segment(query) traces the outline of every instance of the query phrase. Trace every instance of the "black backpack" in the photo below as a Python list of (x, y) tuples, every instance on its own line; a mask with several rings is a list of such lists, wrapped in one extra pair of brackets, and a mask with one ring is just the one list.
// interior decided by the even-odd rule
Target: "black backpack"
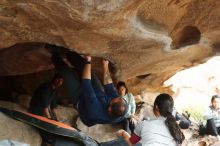
[(203, 136), (204, 135), (206, 134), (206, 126), (202, 125), (204, 124), (202, 123), (200, 124), (199, 125), (199, 135)]

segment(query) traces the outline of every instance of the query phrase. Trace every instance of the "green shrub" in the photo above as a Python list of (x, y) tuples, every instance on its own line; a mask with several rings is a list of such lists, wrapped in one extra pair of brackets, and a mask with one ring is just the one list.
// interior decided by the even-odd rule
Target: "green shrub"
[(190, 114), (192, 119), (196, 121), (194, 122), (200, 122), (204, 120), (203, 118), (203, 114), (205, 109), (203, 106), (185, 106), (187, 107), (183, 107), (183, 112), (186, 111), (188, 111)]

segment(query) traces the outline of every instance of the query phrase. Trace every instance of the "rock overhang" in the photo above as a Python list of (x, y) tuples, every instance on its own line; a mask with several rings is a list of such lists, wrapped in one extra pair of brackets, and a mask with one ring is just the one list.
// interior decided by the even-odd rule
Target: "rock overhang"
[(1, 34), (0, 41), (1, 55), (0, 72), (0, 76), (15, 75), (19, 75), (32, 73), (53, 68), (50, 59), (50, 55), (44, 48), (44, 43), (54, 44), (65, 47), (82, 54), (90, 54), (97, 57), (103, 57), (108, 59), (114, 64), (117, 69), (115, 76), (118, 80), (127, 80), (131, 86), (131, 90), (137, 91), (147, 89), (164, 90), (162, 87), (163, 81), (180, 70), (201, 62), (206, 58), (214, 55), (219, 46), (220, 27), (219, 23), (220, 17), (219, 2), (214, 0), (207, 1), (191, 0), (171, 0), (167, 1), (161, 0), (156, 1), (150, 0), (136, 0), (132, 1), (126, 0), (119, 0), (106, 1), (96, 0), (70, 1), (66, 0), (62, 1), (54, 0), (55, 1), (46, 0), (42, 1), (28, 0), (17, 0), (16, 2), (12, 0), (4, 0), (0, 2), (0, 30)]

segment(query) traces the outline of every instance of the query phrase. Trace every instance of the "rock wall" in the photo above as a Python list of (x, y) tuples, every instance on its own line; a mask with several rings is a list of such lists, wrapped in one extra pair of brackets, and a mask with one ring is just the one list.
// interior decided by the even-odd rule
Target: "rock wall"
[[(37, 130), (30, 126), (19, 121), (13, 119), (7, 116), (0, 112), (0, 134), (0, 141), (8, 140), (13, 141), (15, 141), (27, 144), (31, 146), (41, 146), (41, 138)], [(0, 101), (0, 107), (17, 110), (24, 110), (23, 108), (16, 104), (8, 102)]]
[(219, 51), (220, 22), (220, 2), (215, 0), (204, 1), (198, 0), (122, 0), (100, 1), (102, 0), (88, 0), (74, 1), (65, 0), (61, 1), (57, 0), (15, 0), (1, 0), (0, 5), (0, 49), (0, 75), (18, 75), (32, 73), (53, 68), (50, 59), (50, 55), (44, 48), (44, 43), (54, 44), (66, 47), (76, 52), (90, 54), (93, 56), (103, 57), (109, 59), (114, 65), (117, 70), (115, 77), (120, 80), (129, 80), (129, 84), (132, 85), (131, 91), (139, 92), (144, 89), (153, 90), (170, 91), (162, 87), (162, 82), (178, 71), (196, 64), (213, 55), (215, 51)]

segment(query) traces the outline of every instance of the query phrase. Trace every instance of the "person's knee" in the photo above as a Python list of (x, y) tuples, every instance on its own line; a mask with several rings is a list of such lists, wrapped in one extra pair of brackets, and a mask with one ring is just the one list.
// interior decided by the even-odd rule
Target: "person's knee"
[(212, 118), (213, 119), (209, 119), (208, 118), (207, 123), (214, 123), (214, 119)]
[(206, 125), (207, 127), (211, 127), (215, 126), (214, 119), (208, 119)]
[(179, 124), (180, 128), (183, 129), (188, 129), (191, 124), (190, 122), (181, 121)]

